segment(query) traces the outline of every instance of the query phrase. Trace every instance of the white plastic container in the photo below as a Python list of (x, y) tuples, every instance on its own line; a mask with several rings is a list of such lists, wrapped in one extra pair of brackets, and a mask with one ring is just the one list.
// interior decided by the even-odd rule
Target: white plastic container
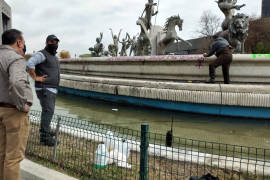
[(119, 138), (115, 136), (114, 135), (111, 131), (109, 131), (106, 133), (106, 137), (105, 141), (106, 147), (109, 153), (109, 157), (108, 164), (112, 164), (114, 163), (119, 167), (127, 168), (131, 168), (131, 165), (127, 163), (130, 153), (130, 148), (127, 140), (125, 139)]
[(110, 151), (114, 150), (115, 146), (115, 144), (116, 138), (115, 138), (113, 133), (110, 131), (109, 130), (106, 134), (105, 141), (106, 146), (108, 151), (110, 152)]
[(130, 150), (128, 149), (130, 149), (128, 145), (127, 140), (123, 139), (118, 139), (115, 145), (115, 151), (116, 151), (122, 154), (126, 157), (128, 158), (129, 156)]
[(97, 168), (103, 169), (104, 168), (108, 165), (108, 160), (109, 154), (106, 148), (105, 144), (99, 144), (95, 154), (95, 158), (94, 167)]

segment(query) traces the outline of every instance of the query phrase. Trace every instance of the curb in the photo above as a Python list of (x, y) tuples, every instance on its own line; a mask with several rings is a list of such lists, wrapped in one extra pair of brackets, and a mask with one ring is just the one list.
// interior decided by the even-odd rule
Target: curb
[(77, 180), (77, 179), (66, 175), (51, 169), (45, 167), (35, 163), (29, 160), (25, 159), (21, 162), (21, 170), (22, 180)]

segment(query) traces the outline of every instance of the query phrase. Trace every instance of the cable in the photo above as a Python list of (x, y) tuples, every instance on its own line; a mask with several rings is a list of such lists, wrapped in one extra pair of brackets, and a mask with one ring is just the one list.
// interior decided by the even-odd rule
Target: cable
[(219, 83), (220, 92), (221, 98), (220, 106), (219, 111), (219, 115), (221, 115), (222, 106), (223, 102), (223, 95), (221, 87), (221, 84)]

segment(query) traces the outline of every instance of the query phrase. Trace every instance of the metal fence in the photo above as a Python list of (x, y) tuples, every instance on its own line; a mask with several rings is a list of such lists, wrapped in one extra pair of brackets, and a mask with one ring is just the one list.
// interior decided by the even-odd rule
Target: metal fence
[(31, 111), (30, 115), (31, 129), (26, 151), (26, 156), (30, 159), (38, 162), (48, 167), (61, 171), (78, 178), (83, 179), (181, 179), (185, 180), (192, 176), (199, 177), (208, 173), (225, 180), (261, 180), (265, 179), (270, 180), (270, 149), (266, 149), (225, 144), (195, 140), (177, 137), (173, 137), (172, 147), (165, 147), (166, 136), (161, 134), (153, 133), (149, 132), (148, 125), (143, 124), (141, 131), (101, 124), (75, 118), (55, 115), (52, 122), (52, 128), (58, 132), (56, 137), (60, 142), (59, 146), (51, 147), (40, 145), (39, 139), (40, 111)]

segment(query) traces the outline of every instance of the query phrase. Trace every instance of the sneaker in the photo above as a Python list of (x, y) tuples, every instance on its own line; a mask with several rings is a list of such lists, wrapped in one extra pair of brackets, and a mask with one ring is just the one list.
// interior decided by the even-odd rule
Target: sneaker
[(215, 83), (215, 80), (213, 79), (208, 79), (210, 80), (206, 81), (206, 83), (213, 84)]

